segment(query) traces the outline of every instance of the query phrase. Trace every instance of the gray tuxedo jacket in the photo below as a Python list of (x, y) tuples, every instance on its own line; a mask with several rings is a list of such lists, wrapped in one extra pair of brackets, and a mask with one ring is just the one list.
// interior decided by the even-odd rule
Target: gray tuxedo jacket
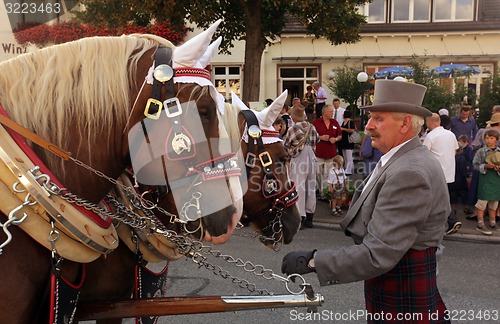
[(438, 161), (427, 148), (422, 145), (419, 139), (415, 137), (402, 146), (361, 193), (363, 185), (358, 188), (348, 211), (341, 224), (347, 235), (352, 237), (356, 244), (335, 250), (319, 250), (315, 255), (315, 267), (321, 285), (344, 283), (369, 279), (387, 272), (395, 266), (409, 249), (423, 250), (429, 247), (436, 247), (441, 243), (445, 229), (446, 220), (451, 210), (447, 186), (443, 171)]

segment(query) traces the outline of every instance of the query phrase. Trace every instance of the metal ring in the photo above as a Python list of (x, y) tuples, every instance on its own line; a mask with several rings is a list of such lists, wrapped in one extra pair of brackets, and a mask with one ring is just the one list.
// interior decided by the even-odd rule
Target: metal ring
[[(288, 279), (285, 284), (287, 290), (290, 294), (297, 295), (301, 294), (305, 292), (305, 286), (306, 282), (304, 278), (304, 277), (299, 274), (292, 274), (287, 277), (287, 279)], [(298, 278), (302, 281), (302, 285), (298, 285), (303, 287), (301, 289), (299, 292), (294, 292), (290, 289), (289, 284), (291, 282), (292, 282), (291, 278)]]

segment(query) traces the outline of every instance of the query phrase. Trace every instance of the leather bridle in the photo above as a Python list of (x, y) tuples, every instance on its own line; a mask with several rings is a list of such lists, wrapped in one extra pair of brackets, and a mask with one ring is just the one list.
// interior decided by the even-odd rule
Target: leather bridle
[(265, 198), (275, 198), (271, 208), (266, 208), (253, 215), (247, 215), (244, 221), (249, 223), (264, 215), (275, 214), (281, 216), (285, 208), (289, 207), (296, 203), (298, 199), (298, 195), (296, 189), (296, 184), (291, 180), (291, 188), (282, 194), (283, 189), (283, 185), (272, 170), (271, 166), (273, 163), (271, 156), (264, 146), (263, 137), (276, 137), (280, 135), (276, 132), (266, 131), (262, 131), (255, 115), (251, 110), (243, 110), (240, 112), (244, 117), (247, 125), (246, 129), (248, 137), (247, 150), (247, 154), (245, 158), (246, 169), (248, 178), (250, 178), (251, 170), (256, 167), (257, 161), (260, 161), (264, 174), (262, 185), (262, 193)]
[[(210, 79), (210, 74), (207, 70), (198, 68), (172, 68), (172, 48), (159, 47), (155, 54), (152, 90), (150, 97), (147, 101), (144, 111), (144, 116), (149, 119), (155, 120), (159, 119), (163, 109), (169, 121), (169, 128), (166, 143), (166, 154), (161, 156), (165, 180), (167, 162), (183, 162), (186, 171), (176, 180), (167, 180), (167, 184), (155, 186), (151, 191), (163, 196), (170, 190), (174, 190), (181, 187), (193, 188), (203, 182), (241, 175), (241, 170), (237, 162), (236, 153), (225, 154), (194, 165), (191, 160), (197, 155), (196, 143), (190, 131), (190, 125), (186, 124), (182, 119), (184, 112), (180, 102), (176, 95), (173, 78), (183, 76), (194, 76)], [(195, 189), (193, 189), (193, 201), (188, 201), (184, 207), (179, 209), (179, 213), (186, 212), (186, 215), (178, 215), (183, 219), (193, 220), (187, 214), (189, 208), (196, 206), (195, 215), (201, 214), (201, 207), (198, 202), (199, 198), (195, 198)], [(141, 125), (147, 141), (149, 140), (144, 120), (141, 120)], [(162, 91), (166, 99), (162, 100)]]

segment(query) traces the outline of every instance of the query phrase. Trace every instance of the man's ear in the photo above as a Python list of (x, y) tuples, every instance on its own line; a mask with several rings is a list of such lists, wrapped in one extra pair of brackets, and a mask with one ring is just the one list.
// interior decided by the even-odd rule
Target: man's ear
[(403, 118), (403, 123), (401, 127), (401, 131), (404, 133), (407, 133), (410, 129), (411, 131), (412, 125), (412, 120), (411, 115), (405, 115), (404, 120)]

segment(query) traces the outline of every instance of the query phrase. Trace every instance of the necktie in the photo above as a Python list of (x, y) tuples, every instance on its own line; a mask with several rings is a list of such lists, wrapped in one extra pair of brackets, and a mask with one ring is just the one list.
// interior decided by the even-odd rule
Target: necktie
[(337, 111), (339, 110), (335, 109), (334, 118), (336, 121), (337, 119)]

